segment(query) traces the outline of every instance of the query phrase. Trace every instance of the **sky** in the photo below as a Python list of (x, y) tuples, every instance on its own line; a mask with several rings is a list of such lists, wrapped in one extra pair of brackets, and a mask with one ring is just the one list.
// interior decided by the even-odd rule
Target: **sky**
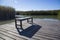
[(60, 0), (0, 0), (0, 5), (7, 6), (9, 6), (15, 8), (15, 10), (23, 11), (36, 10), (56, 10), (60, 9)]

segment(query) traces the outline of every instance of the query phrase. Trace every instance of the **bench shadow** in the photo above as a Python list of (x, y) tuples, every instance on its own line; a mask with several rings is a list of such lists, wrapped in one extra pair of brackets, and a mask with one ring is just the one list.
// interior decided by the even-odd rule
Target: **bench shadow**
[(19, 28), (17, 28), (17, 30), (20, 35), (28, 37), (28, 38), (32, 38), (32, 37), (41, 27), (42, 26), (36, 24), (34, 25), (27, 27), (29, 28), (23, 29), (21, 32)]

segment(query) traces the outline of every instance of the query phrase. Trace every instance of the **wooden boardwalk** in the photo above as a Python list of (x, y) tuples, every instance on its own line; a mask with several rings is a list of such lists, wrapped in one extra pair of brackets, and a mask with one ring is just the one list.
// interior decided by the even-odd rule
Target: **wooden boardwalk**
[(24, 30), (20, 30), (20, 28), (19, 26), (17, 30), (15, 27), (15, 22), (10, 23), (8, 24), (0, 25), (0, 40), (60, 40), (60, 21), (49, 21), (37, 19), (34, 19), (34, 25), (32, 27), (30, 23), (29, 25), (26, 21), (23, 21), (23, 26)]

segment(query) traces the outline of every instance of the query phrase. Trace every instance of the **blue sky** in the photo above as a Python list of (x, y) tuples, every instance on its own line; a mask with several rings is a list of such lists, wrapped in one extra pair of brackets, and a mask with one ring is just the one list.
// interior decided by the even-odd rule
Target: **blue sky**
[(56, 10), (60, 9), (60, 0), (0, 0), (0, 5), (6, 6), (10, 6), (16, 9), (17, 10), (23, 11), (36, 10)]

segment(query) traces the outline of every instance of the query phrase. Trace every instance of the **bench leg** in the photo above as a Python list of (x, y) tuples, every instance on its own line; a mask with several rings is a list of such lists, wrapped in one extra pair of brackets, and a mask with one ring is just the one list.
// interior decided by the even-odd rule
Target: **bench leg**
[(15, 18), (15, 26), (17, 29), (17, 20)]
[(22, 21), (20, 21), (20, 25), (21, 29), (23, 29), (22, 26)]
[(31, 20), (33, 26), (33, 17)]
[(27, 19), (27, 23), (29, 23), (29, 19)]

